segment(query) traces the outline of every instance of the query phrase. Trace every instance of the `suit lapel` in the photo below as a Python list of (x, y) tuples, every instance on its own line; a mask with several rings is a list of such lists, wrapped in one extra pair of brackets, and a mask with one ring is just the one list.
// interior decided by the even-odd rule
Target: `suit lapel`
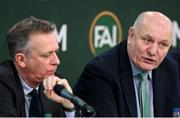
[(136, 101), (135, 91), (133, 79), (132, 71), (129, 59), (127, 52), (127, 45), (126, 41), (120, 45), (119, 52), (118, 52), (120, 56), (119, 55), (120, 64), (120, 68), (119, 73), (121, 73), (120, 76), (121, 81), (123, 88), (123, 92), (125, 96), (126, 104), (127, 102), (128, 109), (130, 113), (130, 116), (137, 116), (137, 112)]
[(126, 101), (129, 111), (132, 117), (133, 116), (137, 116), (137, 113), (136, 100), (134, 86), (132, 77), (130, 77), (130, 74), (126, 73), (122, 73), (122, 76), (121, 74), (123, 89)]
[(165, 103), (165, 84), (166, 76), (163, 76), (166, 74), (164, 73), (159, 69), (160, 70), (155, 71), (157, 72), (153, 71), (153, 77), (152, 75), (153, 83), (153, 95), (154, 111), (154, 116), (163, 116), (164, 112), (163, 114), (164, 111), (163, 110), (165, 106), (166, 108)]
[(12, 78), (14, 78), (13, 80), (11, 79), (10, 83), (14, 82), (12, 81), (15, 80), (15, 84), (12, 84), (16, 86), (12, 87), (14, 86), (10, 86), (13, 88), (11, 89), (15, 91), (16, 98), (18, 98), (16, 102), (17, 104), (16, 108), (18, 113), (20, 116), (24, 116), (25, 117), (26, 116), (25, 107), (25, 101), (23, 88), (18, 74), (17, 75), (17, 71), (16, 71), (14, 63), (11, 61), (9, 62), (13, 72)]
[(17, 89), (17, 98), (19, 98), (18, 104), (19, 102), (20, 112), (21, 116), (26, 116), (25, 107), (25, 100), (23, 91), (20, 91), (23, 89), (19, 89), (18, 91)]

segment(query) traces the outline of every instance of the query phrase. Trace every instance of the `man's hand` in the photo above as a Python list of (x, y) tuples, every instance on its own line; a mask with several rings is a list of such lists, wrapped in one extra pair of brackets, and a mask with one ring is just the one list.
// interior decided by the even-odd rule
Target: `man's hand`
[(62, 97), (57, 95), (54, 91), (53, 89), (56, 84), (59, 84), (65, 87), (67, 90), (68, 91), (71, 93), (72, 93), (72, 90), (66, 79), (61, 79), (56, 76), (51, 76), (43, 80), (44, 92), (44, 93), (47, 97), (48, 98), (63, 105), (65, 108), (74, 108), (74, 104), (70, 101), (65, 98)]

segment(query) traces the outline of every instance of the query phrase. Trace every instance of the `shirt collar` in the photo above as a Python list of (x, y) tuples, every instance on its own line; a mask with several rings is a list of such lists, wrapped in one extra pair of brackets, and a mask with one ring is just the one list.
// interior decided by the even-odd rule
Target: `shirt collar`
[[(135, 66), (135, 63), (134, 65), (130, 59), (130, 62), (132, 69), (133, 76), (135, 76), (143, 72), (143, 71), (139, 69), (139, 68)], [(148, 74), (151, 81), (152, 79), (152, 71), (148, 71)]]
[[(19, 77), (21, 81), (23, 88), (24, 94), (27, 95), (31, 92), (34, 88), (30, 87), (21, 77), (19, 74)], [(39, 87), (39, 86), (35, 88), (37, 90), (38, 92)]]

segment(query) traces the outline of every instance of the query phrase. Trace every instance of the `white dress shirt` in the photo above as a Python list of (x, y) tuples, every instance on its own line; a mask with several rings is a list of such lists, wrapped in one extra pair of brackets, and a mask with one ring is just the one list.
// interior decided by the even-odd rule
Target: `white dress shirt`
[[(132, 72), (133, 74), (133, 78), (135, 90), (136, 99), (137, 111), (137, 116), (140, 117), (141, 117), (141, 112), (140, 101), (139, 103), (140, 99), (140, 92), (139, 94), (140, 88), (140, 79), (136, 76), (141, 73), (142, 73), (142, 70), (138, 69), (131, 61)], [(152, 78), (152, 71), (148, 71), (148, 77), (149, 75), (148, 80), (148, 86), (147, 84), (148, 95), (150, 99), (151, 109), (152, 116), (154, 116), (153, 103), (153, 93)]]

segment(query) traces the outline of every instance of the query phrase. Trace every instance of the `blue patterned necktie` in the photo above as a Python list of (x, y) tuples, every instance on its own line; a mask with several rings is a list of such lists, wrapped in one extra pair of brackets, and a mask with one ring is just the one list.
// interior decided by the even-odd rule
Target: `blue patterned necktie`
[(141, 109), (142, 115), (142, 117), (151, 117), (152, 116), (151, 111), (150, 96), (148, 96), (148, 88), (147, 90), (148, 82), (148, 73), (147, 72), (145, 73), (141, 73), (140, 76), (141, 81), (140, 94), (141, 95), (140, 102)]
[(42, 115), (42, 111), (40, 99), (38, 95), (38, 93), (36, 89), (33, 89), (29, 94), (32, 98), (30, 103), (29, 116), (30, 117), (41, 117)]

